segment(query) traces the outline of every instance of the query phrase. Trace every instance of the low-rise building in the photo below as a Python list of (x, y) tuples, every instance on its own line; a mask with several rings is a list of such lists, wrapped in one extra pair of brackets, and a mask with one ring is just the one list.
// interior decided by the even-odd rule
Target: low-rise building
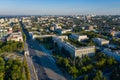
[(62, 27), (58, 24), (53, 23), (52, 26), (53, 28), (54, 26), (54, 30), (58, 29), (62, 29)]
[(113, 36), (115, 36), (116, 31), (115, 33), (115, 31), (110, 31), (110, 34)]
[(102, 52), (108, 56), (115, 58), (116, 60), (120, 62), (120, 51), (113, 51), (109, 49), (104, 49)]
[(8, 36), (7, 41), (18, 41), (23, 42), (23, 40), (22, 33), (20, 32), (15, 32), (13, 33), (12, 33)]
[(120, 38), (120, 30), (119, 32), (115, 32), (114, 36)]
[(71, 32), (73, 30), (71, 29), (58, 29), (55, 31), (59, 34), (64, 34), (68, 32)]
[(69, 37), (69, 38), (74, 39), (78, 41), (83, 41), (88, 39), (87, 35), (83, 35), (71, 34)]
[(0, 39), (5, 39), (6, 36), (8, 36), (8, 34), (12, 33), (12, 28), (10, 27), (0, 27)]
[(94, 26), (90, 25), (91, 26), (85, 26), (85, 31), (93, 31), (94, 30)]
[(50, 28), (51, 31), (54, 31), (55, 29), (52, 25)]
[(7, 31), (8, 33), (7, 29), (0, 29), (0, 39), (1, 39), (5, 36), (7, 36)]
[(100, 46), (109, 44), (109, 40), (104, 39), (100, 38), (94, 38), (93, 41)]

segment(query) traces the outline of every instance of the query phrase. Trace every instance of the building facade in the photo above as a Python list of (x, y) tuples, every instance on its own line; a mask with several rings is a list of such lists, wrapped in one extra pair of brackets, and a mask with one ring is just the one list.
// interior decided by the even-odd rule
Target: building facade
[(13, 33), (12, 33), (8, 36), (7, 41), (18, 41), (23, 42), (23, 40), (22, 33), (20, 32), (15, 32)]
[(78, 41), (83, 41), (88, 39), (87, 35), (83, 35), (71, 34), (69, 37), (69, 38), (74, 39)]
[(100, 38), (94, 38), (93, 40), (96, 44), (100, 46), (109, 44), (109, 40), (104, 39)]
[(63, 48), (68, 51), (72, 58), (73, 57), (78, 57), (76, 56), (81, 57), (83, 57), (81, 56), (87, 55), (91, 56), (94, 55), (95, 51), (95, 46), (84, 47), (78, 48), (74, 46), (67, 42), (61, 41), (63, 40), (58, 37), (53, 37), (54, 43), (55, 41), (58, 45), (61, 51), (61, 48)]

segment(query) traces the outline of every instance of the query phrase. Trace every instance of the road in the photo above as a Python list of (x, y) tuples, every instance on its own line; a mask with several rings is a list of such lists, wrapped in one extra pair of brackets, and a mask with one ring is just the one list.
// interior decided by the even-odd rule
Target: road
[(30, 73), (30, 80), (38, 80), (38, 75), (37, 77), (36, 71), (34, 67), (33, 62), (29, 55), (29, 52), (27, 43), (25, 41), (24, 46), (25, 53), (28, 53), (24, 55), (26, 56), (24, 57), (26, 60)]
[(35, 68), (37, 74), (38, 80), (66, 80), (66, 79), (63, 74), (56, 65), (55, 61), (54, 60), (49, 54), (50, 53), (47, 53), (46, 49), (41, 45), (36, 41), (38, 40), (35, 40), (31, 39), (28, 32), (22, 27), (23, 29), (24, 34), (25, 32), (26, 38), (26, 44), (27, 42), (30, 58), (31, 58)]
[(38, 79), (41, 80), (42, 77), (42, 80), (66, 80), (66, 79), (63, 75), (62, 73), (58, 68), (55, 63), (54, 59), (49, 55), (47, 55), (49, 54), (44, 52), (47, 52), (42, 45), (40, 47), (39, 44), (36, 40), (29, 39), (28, 43), (29, 45), (29, 52), (31, 57), (32, 57), (34, 64), (36, 71), (37, 69), (38, 75)]
[(43, 67), (42, 66), (40, 60), (39, 62), (39, 58), (40, 57), (36, 56), (35, 52), (36, 53), (34, 49), (29, 48), (29, 53), (33, 61), (34, 66), (38, 77), (38, 80), (47, 80), (48, 78)]
[(26, 60), (28, 65), (28, 67), (30, 71), (30, 80), (38, 80), (37, 74), (36, 74), (34, 66), (32, 61), (30, 57), (28, 56), (26, 56)]

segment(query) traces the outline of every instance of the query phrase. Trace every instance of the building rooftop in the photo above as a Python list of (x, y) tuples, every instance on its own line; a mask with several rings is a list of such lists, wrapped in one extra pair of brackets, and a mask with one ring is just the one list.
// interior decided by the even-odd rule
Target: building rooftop
[(62, 41), (59, 37), (55, 37), (56, 39), (63, 42), (63, 44), (64, 42), (66, 46), (71, 47), (71, 49), (75, 49), (75, 50), (88, 48), (92, 47), (96, 47), (94, 46), (84, 46), (78, 47), (73, 44), (73, 45), (67, 41)]
[(93, 38), (96, 39), (100, 41), (108, 41), (106, 39), (98, 38)]

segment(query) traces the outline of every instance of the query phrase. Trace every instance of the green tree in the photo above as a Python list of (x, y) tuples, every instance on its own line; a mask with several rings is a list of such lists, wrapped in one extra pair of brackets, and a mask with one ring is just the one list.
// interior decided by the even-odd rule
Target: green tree
[(88, 75), (85, 75), (84, 78), (84, 80), (89, 80), (88, 77)]
[(76, 78), (78, 73), (78, 69), (75, 68), (77, 67), (72, 66), (74, 67), (69, 67), (69, 73), (72, 74), (73, 78)]
[(4, 74), (5, 70), (4, 67), (5, 63), (3, 59), (4, 58), (0, 58), (0, 80), (4, 80)]
[(65, 67), (66, 67), (70, 66), (69, 61), (67, 58), (65, 58), (63, 64), (64, 62)]
[(81, 70), (84, 75), (87, 71), (87, 68), (86, 67), (82, 67)]
[(100, 71), (97, 71), (94, 78), (92, 79), (95, 80), (103, 80), (103, 76), (102, 71), (98, 70)]

